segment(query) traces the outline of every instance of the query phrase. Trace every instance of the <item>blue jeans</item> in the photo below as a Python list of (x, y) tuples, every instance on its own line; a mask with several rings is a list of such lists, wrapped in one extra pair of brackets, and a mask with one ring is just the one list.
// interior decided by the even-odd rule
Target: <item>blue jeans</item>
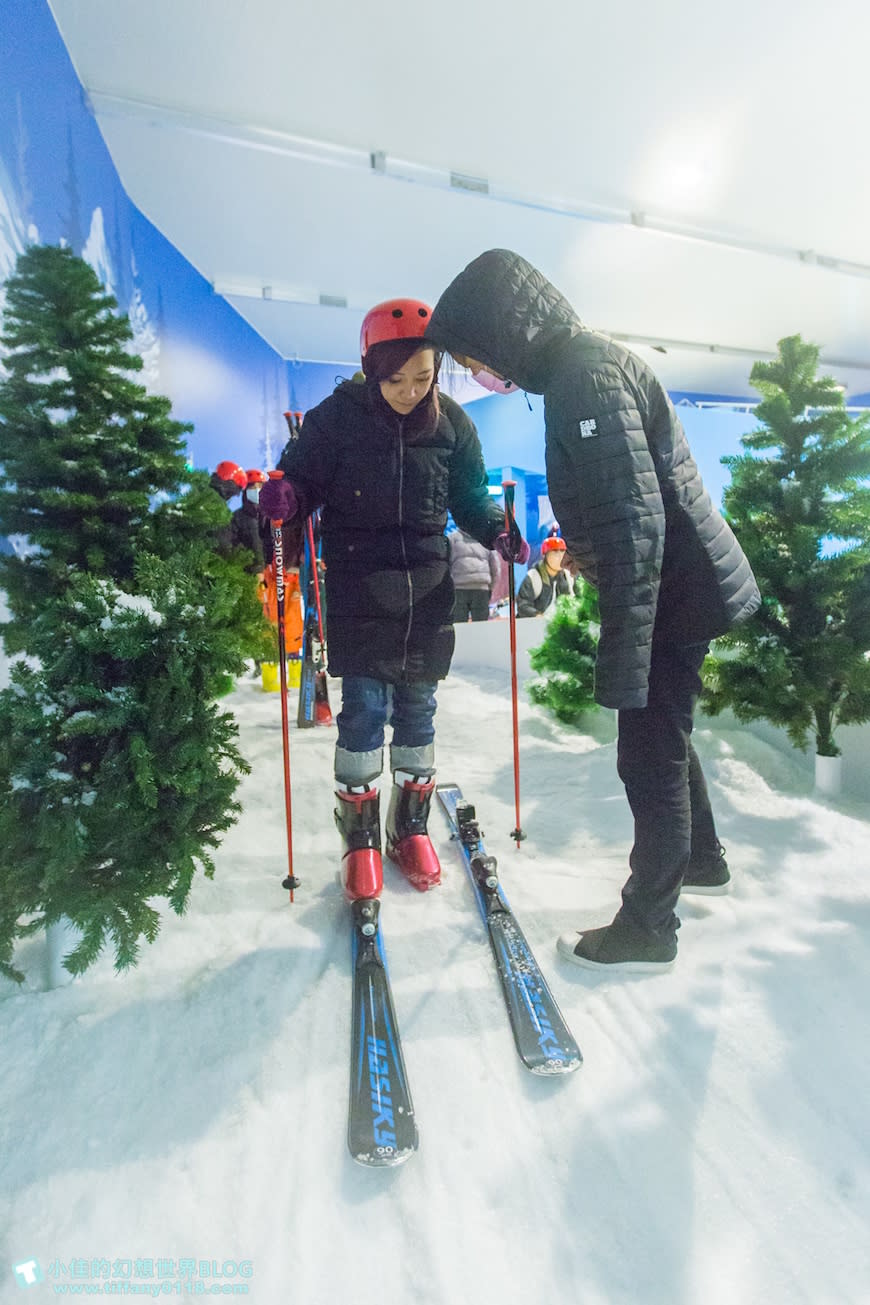
[(434, 770), (434, 724), (436, 683), (422, 682), (394, 685), (372, 677), (346, 676), (342, 682), (342, 707), (337, 718), (338, 735), (335, 772), (337, 780), (349, 784), (365, 783), (381, 774), (385, 729), (388, 721), (392, 728), (391, 769)]

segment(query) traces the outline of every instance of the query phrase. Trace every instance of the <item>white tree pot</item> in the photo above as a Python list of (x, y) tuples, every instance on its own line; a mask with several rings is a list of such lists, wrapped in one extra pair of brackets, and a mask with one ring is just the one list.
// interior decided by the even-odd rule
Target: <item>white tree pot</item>
[(48, 988), (53, 989), (72, 983), (74, 976), (63, 966), (63, 959), (81, 940), (82, 934), (71, 922), (64, 918), (46, 929), (46, 979)]
[(815, 754), (815, 786), (818, 791), (829, 796), (836, 796), (842, 792), (842, 756), (824, 756)]

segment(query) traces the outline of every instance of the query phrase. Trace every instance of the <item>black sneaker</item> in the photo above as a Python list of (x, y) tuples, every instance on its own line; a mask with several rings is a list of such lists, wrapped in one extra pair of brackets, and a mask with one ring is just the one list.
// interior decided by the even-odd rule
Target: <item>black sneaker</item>
[(579, 966), (591, 969), (642, 973), (666, 971), (672, 967), (677, 954), (677, 937), (660, 938), (636, 929), (618, 915), (609, 926), (562, 935), (557, 941), (557, 950), (563, 958)]
[(717, 841), (717, 849), (713, 854), (703, 858), (698, 858), (690, 861), (683, 879), (681, 891), (689, 894), (706, 895), (724, 895), (730, 891), (731, 877), (725, 857), (725, 848)]

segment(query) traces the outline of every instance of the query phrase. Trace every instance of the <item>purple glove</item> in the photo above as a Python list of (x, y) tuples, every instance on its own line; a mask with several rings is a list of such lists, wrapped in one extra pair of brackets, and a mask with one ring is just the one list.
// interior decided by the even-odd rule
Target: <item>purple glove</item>
[(299, 507), (297, 494), (292, 482), (284, 478), (269, 479), (261, 488), (258, 503), (259, 514), (269, 520), (280, 520), (283, 524), (298, 515)]
[(518, 531), (514, 532), (505, 531), (497, 536), (493, 544), (494, 549), (503, 558), (509, 562), (515, 562), (523, 565), (528, 562), (530, 555), (530, 546), (522, 537)]

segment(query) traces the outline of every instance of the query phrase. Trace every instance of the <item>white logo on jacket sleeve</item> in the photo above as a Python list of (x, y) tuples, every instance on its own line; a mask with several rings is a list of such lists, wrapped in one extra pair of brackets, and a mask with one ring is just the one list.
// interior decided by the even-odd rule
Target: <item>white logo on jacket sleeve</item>
[(584, 419), (579, 421), (580, 435), (582, 439), (590, 438), (598, 435), (596, 419)]

